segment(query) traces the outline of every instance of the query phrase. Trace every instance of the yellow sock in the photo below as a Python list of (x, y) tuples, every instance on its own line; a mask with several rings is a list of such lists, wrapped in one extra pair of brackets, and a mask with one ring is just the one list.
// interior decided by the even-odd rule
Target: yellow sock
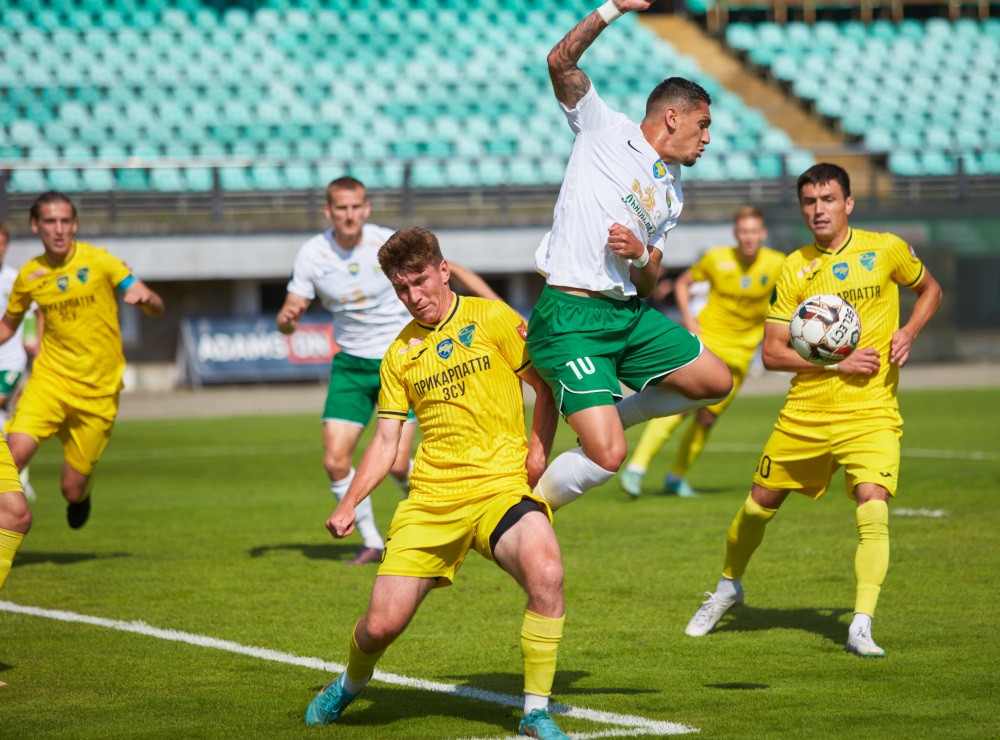
[(15, 556), (16, 552), (24, 538), (23, 534), (0, 528), (0, 588), (2, 588), (12, 567), (12, 562)]
[(705, 427), (693, 422), (685, 434), (677, 451), (673, 465), (670, 472), (679, 478), (685, 478), (687, 473), (701, 454), (713, 427)]
[(778, 509), (768, 509), (757, 504), (749, 494), (744, 504), (732, 522), (728, 531), (727, 546), (723, 575), (727, 578), (734, 579), (742, 577), (753, 554), (762, 541), (766, 526), (776, 513)]
[(366, 653), (361, 650), (357, 643), (355, 635), (357, 624), (351, 634), (349, 653), (349, 659), (346, 671), (348, 678), (357, 683), (366, 683), (373, 673), (375, 665), (385, 652), (386, 648), (374, 653)]
[(558, 645), (562, 637), (564, 617), (555, 618), (545, 617), (526, 610), (521, 632), (521, 649), (524, 667), (524, 692), (541, 696), (550, 696), (555, 673)]
[(888, 569), (890, 547), (888, 531), (888, 509), (887, 502), (879, 500), (871, 500), (856, 508), (856, 520), (859, 533), (859, 542), (855, 559), (855, 571), (857, 584), (855, 612), (874, 616), (876, 606), (882, 584)]
[(653, 458), (661, 449), (676, 428), (680, 425), (684, 418), (681, 414), (676, 416), (662, 417), (653, 419), (646, 424), (640, 439), (628, 464), (630, 466), (646, 470)]

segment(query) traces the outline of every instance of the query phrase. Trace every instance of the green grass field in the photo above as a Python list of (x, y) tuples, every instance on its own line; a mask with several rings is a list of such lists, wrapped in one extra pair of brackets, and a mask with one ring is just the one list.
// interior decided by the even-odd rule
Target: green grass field
[[(48, 443), (32, 465), (35, 520), (0, 599), (0, 738), (26, 738), (52, 734), (83, 738), (499, 738), (514, 735), (521, 709), (481, 698), (487, 692), (516, 698), (522, 689), (518, 635), (525, 600), (509, 576), (472, 553), (453, 588), (435, 592), (378, 667), (395, 678), (373, 683), (335, 726), (307, 729), (301, 719), (312, 694), (332, 677), (330, 664), (346, 660), (348, 632), (365, 607), (376, 567), (346, 567), (360, 540), (334, 541), (322, 526), (333, 506), (320, 462), (320, 428), (314, 416), (273, 418), (121, 422), (98, 472), (92, 519), (82, 531), (69, 531), (57, 485), (61, 450)], [(740, 397), (722, 421), (690, 479), (705, 495), (688, 501), (655, 493), (679, 434), (653, 466), (644, 496), (633, 502), (611, 482), (558, 513), (556, 523), (566, 566), (567, 617), (553, 699), (585, 711), (558, 719), (564, 730), (578, 737), (654, 737), (680, 723), (708, 737), (1000, 737), (998, 603), (1000, 457), (995, 440), (1000, 390), (904, 393), (905, 436), (901, 491), (891, 510), (942, 510), (943, 516), (891, 516), (892, 557), (873, 632), (889, 657), (864, 661), (842, 651), (854, 596), (853, 557), (857, 538), (851, 502), (843, 495), (843, 473), (819, 503), (795, 496), (782, 508), (744, 578), (748, 604), (706, 638), (685, 638), (683, 627), (720, 574), (726, 529), (746, 495), (757, 459), (782, 399)], [(208, 638), (315, 659), (302, 665), (217, 649)], [(10, 603), (116, 621), (84, 624), (11, 611)], [(400, 494), (386, 482), (373, 495), (383, 533)], [(203, 636), (202, 645), (170, 640), (163, 629)], [(459, 686), (452, 694), (420, 686), (420, 680)], [(572, 434), (561, 424), (556, 450), (572, 445)]]

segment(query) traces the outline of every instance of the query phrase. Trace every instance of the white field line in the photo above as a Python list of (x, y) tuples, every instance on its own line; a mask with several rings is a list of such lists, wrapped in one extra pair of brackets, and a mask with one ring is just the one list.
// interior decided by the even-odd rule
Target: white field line
[(895, 508), (890, 510), (893, 516), (915, 517), (936, 518), (940, 518), (946, 516), (947, 512), (942, 509), (912, 508)]
[[(300, 656), (176, 630), (158, 628), (141, 621), (121, 621), (62, 611), (22, 605), (0, 600), (0, 611), (95, 626), (202, 647), (211, 648), (265, 660), (299, 666), (335, 674), (342, 672), (346, 666), (317, 658)], [(625, 737), (637, 734), (670, 735), (690, 733), (698, 730), (679, 723), (651, 720), (643, 717), (605, 712), (553, 703), (549, 708), (552, 713), (623, 728), (626, 734), (610, 734), (606, 731), (596, 734), (579, 735), (580, 738)], [(384, 683), (429, 691), (506, 706), (519, 707), (523, 706), (523, 697), (501, 694), (469, 687), (424, 680), (376, 670), (373, 679)]]
[[(225, 445), (122, 451), (109, 450), (101, 456), (103, 461), (122, 461), (253, 456), (284, 455), (297, 453), (320, 454), (319, 444), (287, 444), (248, 445)], [(981, 461), (1000, 461), (1000, 451), (918, 449), (903, 448), (901, 452), (903, 457)], [(705, 449), (705, 453), (750, 453), (759, 454), (763, 448), (763, 443), (757, 445), (720, 443), (710, 445)], [(59, 454), (42, 454), (35, 457), (32, 462), (43, 464), (62, 464), (64, 458)]]

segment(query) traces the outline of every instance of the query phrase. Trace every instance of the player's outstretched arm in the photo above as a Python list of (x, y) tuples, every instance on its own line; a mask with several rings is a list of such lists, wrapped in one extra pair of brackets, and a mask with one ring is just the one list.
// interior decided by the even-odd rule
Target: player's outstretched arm
[(552, 49), (547, 57), (549, 72), (556, 98), (569, 108), (574, 108), (591, 87), (591, 82), (585, 73), (577, 66), (580, 59), (586, 50), (609, 24), (605, 17), (614, 18), (626, 12), (644, 10), (652, 4), (644, 0), (609, 0), (600, 9), (596, 10), (579, 23)]
[(901, 368), (909, 358), (912, 343), (937, 311), (942, 301), (943, 293), (939, 283), (925, 270), (924, 276), (919, 284), (911, 288), (918, 296), (909, 321), (894, 333), (890, 345), (890, 362), (897, 363)]
[(338, 539), (348, 536), (354, 529), (355, 509), (388, 474), (395, 459), (404, 423), (402, 419), (378, 418), (373, 439), (363, 455), (354, 478), (348, 490), (326, 523), (326, 527), (334, 537)]
[(127, 304), (136, 306), (149, 316), (153, 317), (157, 317), (163, 314), (165, 309), (164, 303), (161, 297), (140, 280), (136, 279), (124, 292), (123, 300)]
[(284, 334), (292, 334), (296, 329), (300, 319), (312, 302), (308, 299), (293, 293), (287, 293), (285, 301), (278, 313), (276, 319), (277, 329)]
[(526, 463), (529, 484), (533, 489), (546, 468), (558, 422), (558, 413), (551, 389), (534, 368), (530, 368), (519, 376), (534, 390), (536, 399), (533, 413), (528, 455)]

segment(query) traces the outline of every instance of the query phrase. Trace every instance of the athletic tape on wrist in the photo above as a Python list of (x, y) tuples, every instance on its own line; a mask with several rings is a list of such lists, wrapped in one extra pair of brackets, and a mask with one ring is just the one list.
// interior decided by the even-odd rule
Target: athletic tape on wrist
[(645, 267), (648, 263), (650, 258), (650, 254), (648, 250), (645, 250), (643, 254), (640, 258), (632, 259), (631, 261), (633, 266), (637, 268), (641, 268)]
[(608, 25), (622, 16), (623, 14), (617, 7), (612, 0), (609, 0), (597, 9), (598, 13)]

